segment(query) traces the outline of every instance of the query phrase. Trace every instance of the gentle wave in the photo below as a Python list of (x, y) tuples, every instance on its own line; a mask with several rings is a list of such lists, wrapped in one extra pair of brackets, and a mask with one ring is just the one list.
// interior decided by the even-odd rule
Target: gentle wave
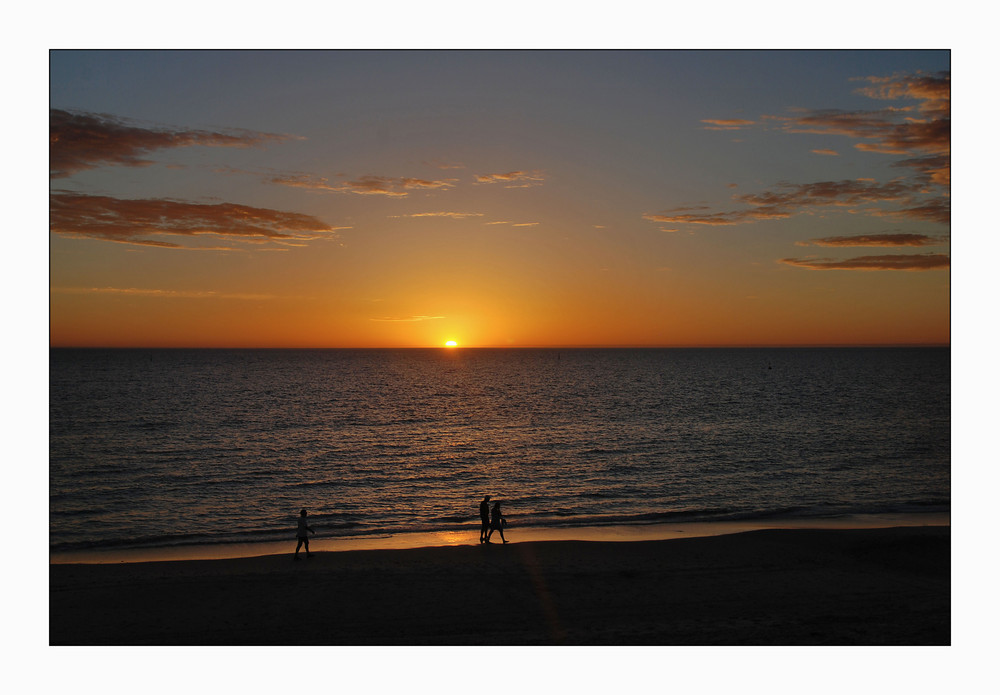
[[(644, 526), (675, 523), (773, 521), (803, 519), (832, 519), (854, 516), (950, 512), (950, 504), (929, 500), (923, 503), (877, 507), (871, 506), (852, 508), (807, 508), (801, 507), (746, 511), (730, 509), (716, 509), (617, 515), (571, 516), (555, 518), (520, 517), (508, 514), (508, 534), (521, 528), (552, 529), (617, 526)], [(89, 550), (129, 549), (246, 543), (263, 543), (281, 541), (294, 542), (294, 528), (288, 527), (280, 529), (261, 529), (215, 534), (181, 534), (54, 543), (50, 547), (50, 552), (61, 553)], [(355, 538), (387, 537), (404, 533), (422, 533), (447, 532), (464, 529), (471, 533), (480, 527), (478, 515), (465, 516), (443, 517), (426, 524), (413, 524), (405, 527), (373, 526), (358, 522), (310, 519), (310, 523), (317, 533), (313, 538)]]

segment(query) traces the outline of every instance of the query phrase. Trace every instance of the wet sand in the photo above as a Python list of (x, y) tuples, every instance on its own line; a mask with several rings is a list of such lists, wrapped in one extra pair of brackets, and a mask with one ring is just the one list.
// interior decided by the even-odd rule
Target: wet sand
[(247, 558), (110, 564), (50, 564), (50, 644), (57, 645), (949, 645), (951, 640), (950, 529), (947, 525), (882, 529), (777, 529), (708, 537), (626, 542), (538, 541), (405, 549), (320, 552), (296, 562), (287, 554)]

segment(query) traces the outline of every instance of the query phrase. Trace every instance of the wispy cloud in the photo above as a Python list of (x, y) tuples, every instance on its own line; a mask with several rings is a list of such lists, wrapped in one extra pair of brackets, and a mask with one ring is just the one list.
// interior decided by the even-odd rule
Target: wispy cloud
[[(317, 191), (324, 191), (362, 195), (378, 195), (403, 198), (415, 191), (424, 190), (445, 190), (455, 188), (459, 180), (454, 178), (440, 179), (429, 179), (410, 177), (392, 177), (376, 175), (365, 175), (351, 180), (331, 180), (326, 177), (305, 173), (268, 174), (264, 179), (268, 183)], [(507, 188), (521, 188), (541, 185), (545, 177), (539, 172), (516, 171), (507, 173), (475, 175), (474, 180), (476, 184), (502, 184)]]
[(475, 175), (475, 182), (478, 184), (494, 184), (499, 183), (503, 184), (508, 188), (541, 186), (545, 179), (541, 172), (537, 171), (532, 172), (518, 171), (511, 172)]
[(868, 111), (848, 111), (832, 109), (808, 111), (789, 117), (774, 117), (788, 132), (840, 135), (859, 140), (854, 146), (861, 151), (916, 157), (903, 164), (916, 170), (936, 185), (947, 186), (950, 181), (950, 73), (945, 72), (932, 75), (922, 74), (861, 78), (871, 86), (859, 88), (857, 92), (876, 100), (916, 101), (916, 105), (900, 106)]
[(431, 320), (437, 320), (447, 318), (444, 316), (438, 316), (416, 315), (417, 316), (397, 317), (376, 317), (370, 318), (371, 321), (382, 322), (419, 322)]
[[(290, 173), (285, 173), (266, 177), (266, 182), (290, 187), (321, 191), (336, 191), (340, 190), (339, 185), (331, 184), (328, 178), (310, 174)], [(227, 173), (250, 173), (230, 169)]]
[(842, 180), (802, 184), (783, 184), (773, 191), (768, 191), (758, 194), (747, 194), (736, 196), (735, 200), (748, 204), (756, 210), (768, 212), (777, 211), (801, 211), (811, 207), (836, 206), (855, 206), (863, 204), (905, 200), (915, 192), (916, 188), (912, 183), (901, 180), (895, 180), (885, 184), (864, 180)]
[(443, 212), (424, 212), (420, 213), (415, 213), (400, 215), (391, 215), (390, 218), (412, 218), (435, 217), (441, 217), (457, 219), (463, 219), (471, 217), (483, 217), (483, 213), (444, 212)]
[[(832, 206), (843, 208), (855, 208), (859, 206), (910, 200), (923, 189), (919, 184), (901, 179), (884, 184), (860, 179), (855, 180), (829, 181), (805, 184), (782, 184), (775, 190), (754, 194), (744, 194), (733, 196), (733, 200), (748, 206), (743, 209), (732, 211), (714, 211), (703, 206), (673, 208), (662, 212), (643, 215), (644, 219), (667, 224), (694, 224), (718, 226), (734, 225), (753, 221), (788, 218), (794, 215)], [(911, 215), (904, 214), (905, 209), (894, 211), (898, 216), (925, 217), (926, 210), (918, 214), (914, 208)], [(936, 210), (939, 216), (947, 210)]]
[[(838, 208), (861, 214), (950, 224), (950, 74), (946, 72), (932, 75), (922, 74), (861, 78), (866, 85), (855, 91), (872, 99), (911, 102), (873, 110), (798, 110), (784, 116), (764, 115), (757, 121), (742, 119), (705, 119), (708, 129), (725, 130), (764, 127), (786, 132), (844, 136), (856, 140), (855, 149), (905, 157), (892, 165), (913, 172), (884, 184), (868, 179), (832, 181), (799, 184), (782, 183), (762, 193), (733, 196), (733, 200), (745, 207), (734, 210), (707, 209), (702, 207), (673, 208), (643, 215), (644, 219), (667, 224), (726, 226), (765, 220), (784, 219), (798, 214)], [(813, 149), (814, 154), (838, 156), (838, 151), (830, 149)]]
[(345, 182), (339, 186), (339, 190), (360, 195), (373, 195), (406, 196), (409, 192), (414, 190), (445, 189), (454, 187), (454, 180), (432, 180), (404, 177), (364, 176), (358, 179)]
[(743, 119), (703, 119), (701, 122), (709, 125), (703, 126), (704, 130), (740, 130), (746, 128), (755, 124), (755, 121)]
[(916, 220), (920, 220), (944, 224), (950, 224), (951, 215), (950, 206), (950, 197), (940, 197), (935, 199), (920, 202), (915, 200), (903, 207), (893, 210), (872, 210), (869, 214), (880, 217), (891, 217)]
[(907, 98), (921, 101), (919, 108), (922, 113), (946, 117), (950, 112), (950, 73), (943, 72), (933, 74), (922, 73), (877, 77), (871, 76), (861, 79), (874, 86), (859, 88), (859, 92), (876, 99), (894, 99)]
[(269, 182), (282, 185), (320, 191), (327, 191), (365, 195), (381, 195), (393, 197), (406, 197), (412, 190), (446, 189), (454, 187), (456, 179), (437, 180), (403, 177), (392, 177), (368, 175), (352, 180), (331, 183), (329, 179), (309, 174), (282, 174), (270, 178)]
[(903, 233), (881, 234), (828, 237), (796, 242), (798, 246), (854, 247), (917, 247), (941, 245), (944, 241), (941, 237), (937, 237), (920, 234)]
[(507, 220), (501, 221), (494, 221), (483, 223), (486, 225), (494, 226), (499, 225), (507, 225), (515, 227), (527, 227), (536, 226), (540, 224), (539, 222), (515, 222)]
[(198, 235), (215, 235), (250, 243), (273, 242), (301, 242), (332, 238), (336, 231), (346, 227), (333, 227), (310, 215), (227, 203), (205, 204), (163, 199), (124, 199), (67, 192), (52, 192), (50, 196), (50, 231), (60, 235), (170, 248), (183, 248), (181, 243), (144, 238), (154, 236), (192, 237)]
[(464, 169), (466, 165), (456, 162), (452, 162), (435, 159), (424, 163), (426, 164), (442, 170), (459, 169)]
[(50, 114), (50, 177), (54, 179), (65, 178), (79, 172), (106, 165), (145, 166), (152, 163), (147, 157), (156, 150), (191, 146), (228, 147), (250, 147), (292, 139), (293, 136), (234, 129), (223, 131), (196, 130), (165, 126), (150, 126), (109, 115), (51, 109)]
[(842, 260), (825, 258), (803, 259), (786, 258), (778, 260), (781, 263), (811, 270), (841, 270), (874, 271), (894, 270), (905, 271), (921, 271), (946, 269), (950, 267), (950, 256), (943, 254), (900, 254), (896, 255), (863, 256)]
[(236, 293), (209, 291), (193, 291), (135, 288), (97, 287), (54, 287), (51, 291), (56, 293), (67, 294), (102, 294), (170, 299), (220, 299), (258, 301), (275, 299), (276, 295), (268, 294)]

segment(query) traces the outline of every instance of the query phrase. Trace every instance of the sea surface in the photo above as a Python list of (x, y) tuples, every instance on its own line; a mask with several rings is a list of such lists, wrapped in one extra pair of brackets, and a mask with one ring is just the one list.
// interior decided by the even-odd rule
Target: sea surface
[(685, 349), (461, 349), (300, 350), (50, 349), (49, 551), (53, 552), (293, 540), (298, 512), (307, 507), (318, 538), (343, 538), (478, 528), (478, 503), (486, 493), (501, 502), (511, 529), (777, 518), (829, 518), (852, 514), (950, 511), (950, 348)]

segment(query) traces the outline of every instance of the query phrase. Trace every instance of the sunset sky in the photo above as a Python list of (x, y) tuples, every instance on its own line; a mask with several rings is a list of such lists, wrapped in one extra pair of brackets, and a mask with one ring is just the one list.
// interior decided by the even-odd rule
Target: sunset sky
[(669, 346), (948, 344), (950, 337), (950, 53), (942, 51), (454, 51), (53, 51), (50, 55), (50, 344), (56, 346), (370, 347), (437, 346)]

